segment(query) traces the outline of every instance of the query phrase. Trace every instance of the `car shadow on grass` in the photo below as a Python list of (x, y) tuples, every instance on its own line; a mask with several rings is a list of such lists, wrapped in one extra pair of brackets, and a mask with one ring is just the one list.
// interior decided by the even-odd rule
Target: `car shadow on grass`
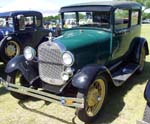
[[(4, 79), (6, 79), (5, 67), (5, 66), (7, 66), (2, 63), (0, 63), (0, 77)], [(0, 96), (5, 94), (9, 92), (0, 84)]]
[[(38, 101), (38, 99), (34, 98), (30, 98), (27, 100), (22, 100), (18, 101), (18, 103), (22, 108), (35, 113), (48, 117), (53, 119), (57, 120), (66, 124), (77, 124), (75, 123), (74, 123), (68, 122), (68, 121), (58, 117), (45, 113), (39, 110), (30, 108), (25, 105), (25, 103), (31, 100), (34, 101)], [(49, 102), (45, 102), (45, 105), (47, 105), (51, 104)], [(74, 118), (73, 116), (72, 121), (73, 122), (75, 117)], [(40, 106), (43, 107), (44, 105)]]
[(149, 78), (150, 80), (150, 70), (149, 72), (150, 67), (150, 63), (146, 62), (145, 65), (144, 72), (143, 72), (140, 74), (135, 74), (128, 80), (127, 81), (127, 82), (120, 87), (116, 88), (117, 87), (111, 87), (111, 89), (109, 89), (108, 98), (108, 99), (105, 105), (99, 115), (96, 121), (93, 123), (91, 124), (97, 124), (108, 123), (112, 123), (113, 121), (114, 120), (119, 117), (119, 113), (121, 112), (125, 105), (124, 98), (124, 97), (134, 86), (145, 83)]

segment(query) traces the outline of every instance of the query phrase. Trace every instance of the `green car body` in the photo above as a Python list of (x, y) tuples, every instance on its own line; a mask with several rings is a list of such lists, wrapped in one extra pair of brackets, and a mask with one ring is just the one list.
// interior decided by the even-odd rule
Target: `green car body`
[[(36, 54), (33, 48), (29, 47), (24, 50), (24, 55), (15, 57), (7, 64), (6, 71), (8, 75), (7, 82), (4, 86), (10, 85), (6, 88), (11, 91), (12, 95), (16, 98), (20, 99), (24, 99), (29, 95), (46, 101), (60, 103), (67, 106), (73, 106), (77, 108), (76, 113), (81, 120), (85, 122), (91, 122), (97, 117), (99, 112), (104, 104), (107, 96), (108, 86), (112, 84), (117, 87), (121, 86), (125, 82), (136, 72), (142, 72), (144, 68), (144, 64), (145, 56), (149, 54), (147, 39), (140, 37), (141, 27), (141, 5), (135, 2), (112, 2), (94, 2), (79, 4), (63, 7), (60, 10), (62, 31), (60, 36), (56, 38), (49, 37), (49, 41), (41, 43), (38, 48)], [(16, 86), (15, 75), (18, 70), (22, 75), (20, 80), (21, 86)], [(38, 88), (42, 89), (45, 91), (38, 90)]]

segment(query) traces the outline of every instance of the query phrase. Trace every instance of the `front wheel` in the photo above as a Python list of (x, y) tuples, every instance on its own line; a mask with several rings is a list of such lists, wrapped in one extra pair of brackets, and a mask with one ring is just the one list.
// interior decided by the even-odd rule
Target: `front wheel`
[(17, 39), (18, 38), (14, 38), (10, 39), (7, 38), (3, 39), (3, 42), (1, 46), (1, 51), (3, 54), (2, 53), (1, 57), (4, 62), (7, 62), (14, 57), (20, 54), (21, 52), (21, 47)]
[(145, 108), (143, 120), (146, 122), (150, 123), (150, 106), (147, 104)]
[(85, 93), (78, 92), (77, 97), (80, 98), (84, 98), (85, 102), (84, 104), (84, 108), (83, 109), (79, 108), (78, 107), (76, 113), (81, 121), (86, 122), (91, 122), (98, 116), (99, 112), (101, 109), (103, 105), (106, 98), (107, 92), (107, 82), (105, 77), (103, 76), (99, 76), (99, 77), (95, 79), (91, 85), (89, 87)]
[[(26, 87), (29, 87), (29, 83), (28, 83), (20, 72), (16, 72), (12, 73), (8, 75), (7, 76), (7, 82), (10, 83), (15, 84)], [(20, 94), (12, 91), (10, 92), (12, 96), (20, 100), (24, 100), (28, 98), (28, 96), (26, 95)]]

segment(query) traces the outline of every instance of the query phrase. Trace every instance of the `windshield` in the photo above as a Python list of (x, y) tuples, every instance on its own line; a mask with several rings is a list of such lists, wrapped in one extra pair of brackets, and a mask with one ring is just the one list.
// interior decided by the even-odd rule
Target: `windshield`
[(8, 28), (11, 27), (9, 28), (13, 28), (13, 21), (12, 17), (2, 17), (4, 18), (0, 17), (0, 28), (6, 28), (4, 27)]
[(110, 13), (108, 12), (67, 12), (63, 14), (63, 19), (62, 17), (63, 23), (63, 28), (67, 28), (80, 27), (91, 27), (104, 28), (109, 29), (110, 27)]

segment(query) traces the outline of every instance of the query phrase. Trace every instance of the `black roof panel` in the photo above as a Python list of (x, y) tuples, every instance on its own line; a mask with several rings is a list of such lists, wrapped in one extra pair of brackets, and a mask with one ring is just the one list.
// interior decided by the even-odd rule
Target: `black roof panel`
[[(92, 2), (80, 3), (67, 6), (62, 7), (60, 11), (61, 12), (65, 12), (71, 10), (69, 11), (73, 11), (74, 8), (74, 11), (83, 10), (80, 8), (84, 8), (85, 11), (87, 8), (87, 7), (90, 8), (90, 7), (93, 8), (93, 10), (99, 10), (100, 9), (100, 11), (104, 9), (107, 11), (110, 11), (111, 9), (120, 8), (129, 8), (136, 9), (140, 9), (142, 8), (141, 4), (137, 3), (138, 2), (126, 1), (107, 1), (103, 2)], [(94, 9), (94, 6), (95, 7), (97, 8)], [(101, 6), (102, 8), (101, 10), (100, 8)], [(77, 9), (78, 8), (79, 8), (81, 9)], [(89, 10), (91, 9), (87, 9)]]
[(41, 12), (29, 10), (30, 11), (24, 10), (20, 11), (14, 11), (2, 12), (0, 13), (0, 17), (4, 17), (15, 16), (20, 14), (27, 15), (33, 15), (42, 16)]

